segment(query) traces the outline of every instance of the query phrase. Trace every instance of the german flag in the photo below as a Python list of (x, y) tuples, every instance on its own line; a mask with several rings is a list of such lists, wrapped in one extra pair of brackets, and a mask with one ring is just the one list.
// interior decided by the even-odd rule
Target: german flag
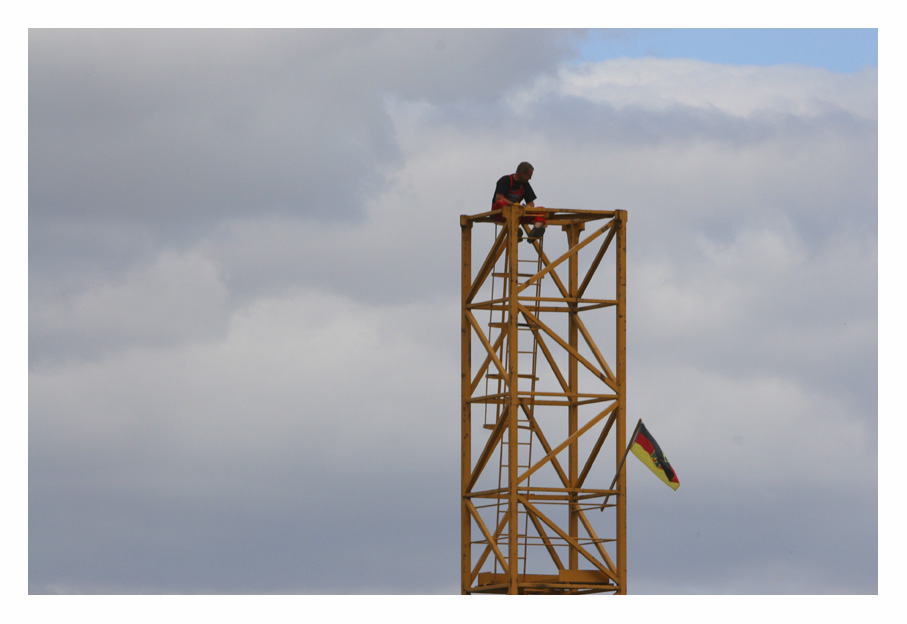
[(673, 469), (658, 444), (640, 420), (636, 435), (631, 444), (631, 451), (654, 473), (669, 486), (675, 490), (679, 487), (679, 481)]

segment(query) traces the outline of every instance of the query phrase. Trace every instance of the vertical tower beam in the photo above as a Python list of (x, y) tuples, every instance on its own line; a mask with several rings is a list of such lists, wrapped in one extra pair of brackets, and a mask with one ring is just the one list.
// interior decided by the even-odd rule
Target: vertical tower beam
[(520, 407), (519, 384), (519, 360), (518, 329), (519, 311), (518, 288), (518, 232), (521, 209), (516, 204), (503, 208), (508, 230), (508, 244), (507, 248), (509, 269), (508, 280), (508, 311), (509, 407), (507, 411), (508, 425), (508, 512), (508, 524), (509, 594), (518, 594), (519, 548), (519, 503), (518, 498), (519, 470), (519, 431), (518, 422)]
[(471, 532), (472, 520), (466, 504), (468, 485), (472, 474), (471, 445), (471, 408), (470, 397), (472, 393), (471, 386), (471, 355), (472, 331), (467, 316), (467, 303), (472, 285), (471, 251), (472, 231), (473, 224), (465, 216), (461, 216), (461, 285), (461, 502), (461, 593), (465, 593), (470, 584), (471, 560)]
[[(570, 347), (568, 362), (569, 405), (568, 410), (568, 435), (574, 436), (578, 428), (578, 369), (579, 363), (575, 354), (578, 350), (578, 254), (572, 254), (568, 262), (568, 343)], [(569, 447), (568, 458), (570, 492), (568, 517), (569, 535), (575, 540), (579, 540), (579, 513), (577, 509), (578, 501), (575, 490), (578, 476), (578, 440), (574, 439)], [(575, 248), (579, 241), (580, 233), (584, 227), (582, 223), (573, 223), (563, 226), (567, 236), (568, 248)], [(569, 570), (579, 570), (579, 551), (572, 547), (569, 552)]]
[[(617, 456), (621, 455), (626, 447), (626, 281), (626, 230), (627, 212), (619, 209), (615, 215), (617, 252), (616, 257), (616, 368), (618, 407), (616, 440)], [(620, 494), (617, 498), (616, 512), (617, 556), (620, 576), (623, 580), (618, 593), (623, 595), (627, 593), (626, 580), (627, 565), (626, 559), (626, 470), (618, 465), (619, 472), (617, 488)]]

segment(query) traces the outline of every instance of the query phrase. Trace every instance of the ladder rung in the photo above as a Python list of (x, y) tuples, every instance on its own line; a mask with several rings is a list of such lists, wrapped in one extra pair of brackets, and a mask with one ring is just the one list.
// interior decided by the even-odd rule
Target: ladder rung
[[(518, 424), (518, 429), (528, 430), (532, 430), (532, 426), (528, 424)], [(483, 423), (483, 428), (487, 429), (492, 430), (497, 426), (493, 423)], [(533, 443), (530, 441), (528, 442), (520, 442), (517, 444), (523, 444), (530, 445)], [(507, 444), (507, 440), (503, 440), (502, 444)], [(520, 422), (525, 422), (524, 420)]]
[[(491, 379), (504, 379), (505, 377), (499, 373), (490, 373), (486, 375), (486, 378)], [(518, 378), (525, 379), (533, 379), (537, 381), (540, 379), (534, 375), (528, 374), (517, 374)], [(521, 353), (534, 353), (531, 351), (526, 352), (518, 352)]]

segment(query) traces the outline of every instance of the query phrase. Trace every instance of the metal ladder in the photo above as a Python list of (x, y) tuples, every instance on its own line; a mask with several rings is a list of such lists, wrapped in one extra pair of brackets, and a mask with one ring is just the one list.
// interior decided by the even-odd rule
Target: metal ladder
[[(535, 438), (530, 421), (535, 405), (534, 395), (537, 381), (538, 342), (535, 333), (525, 320), (517, 323), (518, 356), (529, 356), (530, 372), (518, 374), (519, 393), (529, 392), (525, 398), (521, 398), (522, 408), (517, 416), (518, 438), (518, 471), (528, 470), (532, 462), (532, 452)], [(543, 269), (542, 239), (518, 245), (518, 281), (524, 281), (535, 275)], [(518, 509), (519, 551), (517, 560), (521, 562), (522, 574), (526, 573), (528, 543), (528, 515), (524, 509)], [(509, 436), (503, 434), (499, 448), (498, 490), (503, 490), (509, 468)], [(509, 293), (509, 254), (504, 254), (504, 271), (492, 273), (492, 300), (495, 300), (496, 282), (500, 280), (501, 299), (507, 300)], [(498, 373), (488, 372), (485, 378), (486, 397), (493, 393), (500, 397), (506, 392), (506, 380)], [(499, 335), (507, 329), (507, 312), (502, 305), (496, 320), (494, 310), (489, 314), (488, 333), (490, 338), (496, 329)], [(489, 402), (485, 406), (485, 428), (493, 429), (503, 414), (503, 401), (494, 401), (494, 421), (489, 420)], [(531, 307), (534, 316), (538, 319), (542, 279), (538, 279), (529, 290), (534, 289), (534, 302)], [(497, 354), (505, 369), (509, 369), (509, 349), (506, 340), (501, 340)], [(507, 512), (507, 504), (499, 497), (496, 504), (496, 526), (500, 525), (502, 518)], [(531, 250), (533, 258), (525, 259), (519, 258), (521, 249)], [(508, 543), (508, 535), (504, 533), (498, 537), (499, 545)], [(534, 272), (522, 272), (521, 267), (534, 268)], [(527, 341), (519, 338), (528, 331)], [(531, 476), (525, 481), (525, 487), (529, 487)], [(495, 560), (494, 565), (497, 573), (499, 563)], [(527, 382), (528, 388), (523, 387), (523, 382)], [(532, 346), (523, 347), (527, 342)]]

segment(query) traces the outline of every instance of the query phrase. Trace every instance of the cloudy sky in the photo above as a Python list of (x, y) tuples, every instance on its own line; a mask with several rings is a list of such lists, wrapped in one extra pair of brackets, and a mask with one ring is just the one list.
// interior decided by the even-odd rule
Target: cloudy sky
[(670, 457), (682, 484), (674, 493), (637, 462), (629, 465), (629, 592), (637, 594), (874, 594), (878, 592), (878, 54), (876, 31), (596, 31), (446, 30), (130, 31), (31, 30), (28, 37), (28, 589), (30, 594), (456, 594), (459, 590), (459, 215), (485, 211), (496, 179), (527, 159), (536, 166), (533, 184), (541, 205), (628, 211), (628, 422), (643, 418)]

